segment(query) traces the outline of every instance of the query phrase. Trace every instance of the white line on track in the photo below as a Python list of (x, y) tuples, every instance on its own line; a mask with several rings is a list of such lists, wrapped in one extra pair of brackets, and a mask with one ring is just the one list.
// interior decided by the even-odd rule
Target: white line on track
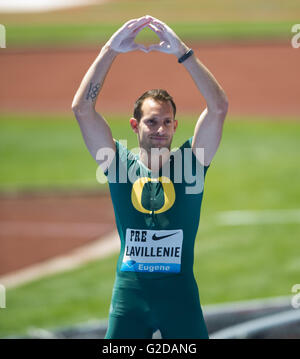
[(67, 235), (76, 238), (88, 235), (96, 235), (102, 232), (107, 230), (112, 226), (108, 224), (100, 222), (95, 223), (65, 222), (53, 222), (23, 221), (5, 220), (7, 221), (0, 221), (0, 236), (7, 236), (5, 237), (14, 236), (31, 236), (35, 237), (47, 234), (47, 237), (54, 237)]
[(24, 269), (19, 270), (0, 277), (0, 283), (7, 288), (15, 287), (30, 281), (46, 276), (73, 269), (91, 261), (106, 257), (107, 256), (120, 250), (120, 242), (117, 230), (108, 235), (91, 243), (82, 246), (69, 252), (70, 254), (58, 256), (44, 262), (32, 265)]
[[(111, 253), (118, 252), (120, 248), (119, 237), (116, 230), (110, 234), (90, 244), (85, 245), (69, 253), (68, 255), (56, 257), (49, 260), (9, 274), (0, 278), (0, 283), (8, 287), (13, 287), (44, 276), (67, 270), (73, 269), (92, 260), (105, 257)], [(261, 210), (253, 211), (245, 210), (220, 212), (216, 216), (216, 224), (224, 226), (254, 225), (261, 224), (275, 224), (300, 223), (300, 209), (289, 209), (287, 210)], [(40, 233), (41, 230), (51, 232), (55, 235), (59, 232), (67, 232), (71, 231), (73, 236), (77, 232), (85, 230), (96, 230), (104, 224), (96, 223), (56, 223), (42, 222), (38, 223), (34, 222), (35, 232)], [(15, 230), (12, 226), (17, 222), (9, 221), (1, 221), (0, 226), (2, 232), (11, 233)], [(23, 232), (27, 234), (25, 226), (31, 227), (33, 223), (19, 221), (17, 223), (23, 226)]]
[(283, 210), (282, 209), (278, 210), (247, 210), (229, 211), (221, 212), (216, 215), (216, 222), (218, 225), (227, 226), (252, 225), (263, 224), (279, 224), (296, 223), (300, 223), (300, 209), (287, 209)]

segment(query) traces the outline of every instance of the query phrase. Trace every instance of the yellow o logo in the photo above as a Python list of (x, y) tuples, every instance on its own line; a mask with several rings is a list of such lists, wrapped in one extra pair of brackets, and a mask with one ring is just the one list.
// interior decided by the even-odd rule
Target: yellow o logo
[[(162, 176), (157, 179), (153, 179), (148, 177), (142, 177), (137, 180), (132, 186), (131, 199), (133, 205), (137, 211), (148, 214), (152, 212), (156, 214), (162, 213), (170, 209), (173, 205), (175, 201), (175, 196), (176, 198), (174, 186), (172, 182), (169, 178)], [(158, 182), (158, 181), (162, 183), (164, 194), (164, 204), (159, 210), (153, 211), (145, 209), (142, 204), (142, 194), (144, 185), (148, 182)]]

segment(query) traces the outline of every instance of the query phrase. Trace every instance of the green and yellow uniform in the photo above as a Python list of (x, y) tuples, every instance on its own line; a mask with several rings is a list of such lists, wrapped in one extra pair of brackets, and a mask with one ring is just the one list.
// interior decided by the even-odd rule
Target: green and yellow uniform
[(163, 338), (208, 338), (206, 326), (204, 321), (200, 303), (197, 284), (193, 275), (194, 253), (194, 244), (199, 224), (205, 174), (209, 166), (201, 166), (191, 149), (191, 137), (180, 148), (173, 152), (169, 160), (157, 174), (153, 173), (140, 161), (138, 156), (129, 151), (120, 142), (116, 140), (116, 155), (106, 174), (108, 179), (121, 246), (113, 291), (106, 338), (151, 338), (153, 333), (159, 328)]

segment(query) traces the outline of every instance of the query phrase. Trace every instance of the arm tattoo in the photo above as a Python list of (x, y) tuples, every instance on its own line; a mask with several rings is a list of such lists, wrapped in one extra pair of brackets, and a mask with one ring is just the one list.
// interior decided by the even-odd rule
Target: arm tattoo
[(91, 81), (89, 88), (86, 98), (86, 100), (87, 100), (91, 99), (92, 101), (93, 102), (94, 102), (100, 90), (100, 83), (95, 84), (94, 86), (92, 82)]

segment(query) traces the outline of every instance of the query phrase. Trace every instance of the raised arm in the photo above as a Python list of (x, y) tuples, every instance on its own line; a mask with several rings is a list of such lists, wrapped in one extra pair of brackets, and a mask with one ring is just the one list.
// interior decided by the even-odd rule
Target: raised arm
[[(227, 113), (228, 105), (227, 97), (225, 93), (214, 77), (194, 54), (185, 60), (182, 64), (190, 74), (199, 90), (205, 99), (207, 106), (200, 116), (195, 127), (192, 148), (196, 154), (195, 148), (204, 148), (204, 165), (209, 165), (218, 148), (221, 138), (224, 121)], [(178, 59), (186, 53), (189, 49), (169, 27), (158, 19), (154, 19), (148, 26), (158, 35), (161, 41), (159, 44), (151, 45), (148, 49), (174, 54)]]
[[(114, 60), (118, 54), (136, 50), (141, 50), (146, 51), (146, 48), (142, 45), (134, 43), (134, 40), (138, 33), (150, 22), (150, 18), (146, 16), (139, 19), (134, 19), (129, 21), (120, 28), (109, 40), (104, 46), (95, 60), (85, 75), (74, 97), (72, 105), (72, 109), (79, 124), (84, 140), (89, 151), (93, 157), (99, 164), (105, 170), (114, 157), (115, 149), (115, 145), (109, 125), (106, 121), (95, 109), (95, 104), (102, 87), (107, 74)], [(110, 153), (112, 154), (109, 159), (105, 161), (105, 164), (101, 161), (97, 159), (97, 151), (104, 148), (111, 149)]]

